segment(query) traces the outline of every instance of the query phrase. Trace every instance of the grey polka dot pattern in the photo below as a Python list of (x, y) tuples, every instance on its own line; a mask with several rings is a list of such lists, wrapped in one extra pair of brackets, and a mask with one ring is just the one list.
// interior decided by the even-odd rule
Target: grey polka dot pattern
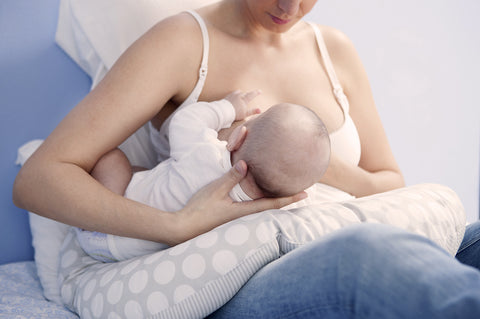
[(372, 196), (336, 202), (315, 203), (312, 199), (308, 205), (287, 210), (272, 210), (244, 217), (219, 227), (198, 237), (169, 249), (145, 256), (121, 262), (106, 264), (94, 260), (85, 254), (77, 243), (74, 233), (70, 232), (66, 238), (61, 251), (59, 281), (62, 299), (66, 306), (84, 318), (203, 318), (228, 301), (255, 272), (269, 262), (302, 245), (348, 225), (365, 222), (390, 224), (430, 238), (454, 255), (463, 237), (465, 222), (465, 215), (461, 202), (453, 191), (446, 187), (434, 184), (422, 184)]

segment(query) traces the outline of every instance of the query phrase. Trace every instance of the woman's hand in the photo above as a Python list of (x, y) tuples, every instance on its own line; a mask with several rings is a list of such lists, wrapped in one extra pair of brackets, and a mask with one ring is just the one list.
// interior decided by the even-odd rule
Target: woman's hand
[(264, 198), (251, 201), (241, 202), (233, 202), (229, 195), (229, 193), (235, 185), (239, 183), (246, 175), (247, 171), (247, 166), (245, 162), (241, 160), (235, 164), (233, 168), (223, 176), (207, 185), (200, 190), (192, 197), (184, 208), (175, 214), (177, 221), (178, 231), (176, 232), (179, 236), (175, 239), (175, 243), (180, 243), (206, 232), (222, 224), (246, 215), (259, 212), (270, 209), (277, 209), (306, 198), (307, 194), (304, 192), (289, 197), (275, 198)]

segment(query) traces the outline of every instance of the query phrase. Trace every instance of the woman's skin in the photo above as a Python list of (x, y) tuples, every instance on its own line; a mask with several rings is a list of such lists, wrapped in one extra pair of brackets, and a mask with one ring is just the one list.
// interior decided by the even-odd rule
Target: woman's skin
[[(227, 194), (234, 184), (239, 182), (246, 173), (246, 163), (241, 162), (225, 176), (209, 185), (194, 196), (185, 208), (175, 213), (163, 212), (112, 193), (95, 181), (89, 173), (102, 155), (115, 148), (150, 119), (156, 127), (189, 95), (196, 83), (203, 50), (201, 31), (196, 21), (187, 12), (160, 21), (124, 53), (97, 87), (69, 113), (22, 168), (14, 184), (13, 198), (16, 205), (46, 217), (89, 230), (162, 242), (172, 245), (184, 241), (237, 217), (270, 208), (277, 208), (303, 198), (304, 194), (282, 199), (263, 199), (245, 203), (232, 203)], [(267, 105), (288, 102), (304, 105), (311, 108), (322, 118), (330, 132), (337, 130), (344, 121), (342, 110), (334, 98), (330, 82), (323, 66), (311, 27), (299, 20), (313, 8), (315, 0), (226, 0), (197, 11), (206, 21), (210, 38), (210, 50), (207, 80), (199, 100), (211, 101), (219, 99), (236, 89), (247, 91), (261, 88), (262, 94), (250, 104), (263, 110)], [(352, 44), (345, 35), (332, 28), (320, 26), (338, 76), (350, 103), (350, 112), (361, 139), (362, 153), (359, 166), (349, 165), (333, 154), (329, 168), (321, 181), (357, 196), (366, 195), (404, 186), (403, 178), (392, 154), (375, 106), (366, 73)], [(219, 133), (222, 138), (228, 135), (228, 130)]]

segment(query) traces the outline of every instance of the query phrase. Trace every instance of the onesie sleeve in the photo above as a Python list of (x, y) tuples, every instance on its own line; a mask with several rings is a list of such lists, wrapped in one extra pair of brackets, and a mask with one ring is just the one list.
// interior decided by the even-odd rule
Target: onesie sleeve
[(218, 101), (210, 102), (199, 102), (186, 106), (175, 113), (170, 123), (169, 128), (170, 157), (174, 158), (178, 158), (192, 150), (195, 145), (205, 143), (211, 143), (217, 140), (219, 130), (230, 127), (235, 118), (235, 111), (232, 104), (227, 100), (223, 99)]

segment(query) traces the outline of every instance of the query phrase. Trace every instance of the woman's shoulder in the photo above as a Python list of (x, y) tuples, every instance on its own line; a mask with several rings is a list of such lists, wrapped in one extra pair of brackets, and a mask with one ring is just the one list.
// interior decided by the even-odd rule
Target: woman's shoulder
[[(157, 22), (128, 49), (123, 56), (124, 65), (139, 74), (141, 73), (144, 79), (171, 88), (171, 93), (178, 97), (179, 100), (186, 98), (195, 84), (198, 76), (198, 70), (201, 64), (203, 43), (201, 31), (195, 19), (189, 13), (180, 13)], [(168, 96), (167, 100), (172, 98), (172, 96)]]
[(198, 23), (192, 15), (186, 12), (183, 12), (166, 18), (156, 23), (147, 33), (152, 33), (156, 37), (158, 37), (175, 40), (175, 43), (172, 43), (172, 45), (177, 44), (182, 44), (194, 42), (201, 44), (202, 39), (201, 34), (201, 30)]
[(331, 26), (317, 24), (320, 31), (327, 47), (329, 51), (342, 51), (346, 49), (354, 49), (353, 44), (349, 37), (342, 31), (338, 29)]
[(342, 31), (333, 27), (324, 25), (317, 25), (320, 30), (329, 54), (334, 65), (339, 68), (344, 67), (348, 69), (352, 67), (352, 63), (357, 63), (358, 58), (358, 54), (354, 44), (350, 38)]
[(199, 65), (201, 59), (203, 43), (202, 32), (198, 23), (192, 15), (186, 12), (184, 12), (168, 17), (156, 23), (151, 29), (147, 31), (144, 37), (155, 53), (166, 58), (170, 61), (185, 61), (180, 64), (190, 64), (187, 62), (193, 62), (195, 66)]
[[(148, 62), (173, 61), (187, 57), (191, 58), (198, 55), (198, 60), (201, 57), (202, 43), (201, 31), (192, 15), (186, 13), (182, 13), (166, 18), (156, 23), (139, 38), (134, 42), (129, 51), (134, 51), (135, 55), (143, 57)], [(152, 60), (148, 60), (149, 56)]]

